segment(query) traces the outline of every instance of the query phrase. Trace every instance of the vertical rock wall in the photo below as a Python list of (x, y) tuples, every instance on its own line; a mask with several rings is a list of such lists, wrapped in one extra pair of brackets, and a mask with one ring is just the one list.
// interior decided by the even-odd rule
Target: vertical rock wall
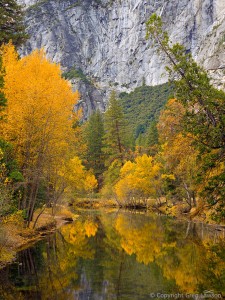
[[(107, 91), (114, 88), (120, 91), (129, 91), (142, 84), (143, 80), (149, 85), (156, 85), (167, 81), (164, 69), (166, 62), (165, 58), (157, 53), (156, 49), (150, 47), (152, 41), (145, 41), (145, 23), (152, 13), (156, 12), (161, 15), (172, 40), (184, 44), (187, 49), (192, 52), (195, 59), (214, 74), (215, 79), (223, 74), (222, 68), (225, 63), (225, 0), (219, 0), (97, 0), (19, 0), (26, 5), (26, 23), (30, 39), (22, 50), (22, 54), (27, 54), (34, 49), (44, 47), (49, 58), (56, 62), (61, 64), (63, 69), (68, 71), (72, 68), (81, 69), (89, 81), (88, 85), (81, 83), (78, 79), (74, 80), (74, 87), (81, 89), (82, 97), (80, 104), (84, 109), (86, 115), (90, 114), (91, 110), (98, 108), (104, 110), (107, 100)], [(221, 79), (216, 83), (222, 87), (224, 83)]]

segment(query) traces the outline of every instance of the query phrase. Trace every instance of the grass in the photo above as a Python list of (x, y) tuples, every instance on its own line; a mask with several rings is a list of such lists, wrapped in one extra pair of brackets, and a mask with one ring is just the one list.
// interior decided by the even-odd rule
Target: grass
[(24, 227), (24, 222), (21, 214), (17, 214), (13, 215), (3, 220), (0, 224), (0, 268), (4, 267), (8, 263), (12, 261), (15, 257), (17, 251), (28, 247), (32, 244), (36, 242), (41, 239), (48, 234), (54, 231), (59, 227), (66, 223), (66, 222), (75, 220), (78, 216), (74, 214), (66, 207), (62, 206), (58, 206), (56, 212), (56, 213), (53, 217), (52, 212), (52, 208), (46, 208), (39, 217), (34, 230), (33, 227), (34, 223), (41, 209), (35, 211), (33, 220), (31, 223), (29, 228)]

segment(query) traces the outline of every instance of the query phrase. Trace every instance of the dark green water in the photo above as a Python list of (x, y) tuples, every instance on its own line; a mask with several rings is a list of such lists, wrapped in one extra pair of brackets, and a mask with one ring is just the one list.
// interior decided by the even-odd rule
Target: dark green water
[(143, 299), (198, 299), (203, 296), (207, 299), (221, 299), (220, 294), (225, 295), (225, 264), (224, 231), (213, 231), (211, 226), (178, 221), (170, 218), (154, 215), (136, 214), (128, 212), (100, 212), (89, 211), (82, 213), (74, 223), (63, 226), (59, 231), (40, 242), (33, 247), (18, 253), (17, 261), (0, 271), (0, 299), (63, 299), (95, 300), (112, 299), (130, 300)]

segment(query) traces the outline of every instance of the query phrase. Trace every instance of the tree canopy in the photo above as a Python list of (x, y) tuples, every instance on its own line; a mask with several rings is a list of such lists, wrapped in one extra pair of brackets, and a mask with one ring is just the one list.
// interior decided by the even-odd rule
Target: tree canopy
[(16, 0), (1, 0), (0, 3), (0, 17), (1, 15), (0, 22), (0, 45), (4, 44), (2, 43), (7, 43), (11, 40), (13, 44), (17, 47), (24, 43), (26, 40), (28, 36), (25, 31), (24, 18), (24, 13), (21, 6), (18, 4)]

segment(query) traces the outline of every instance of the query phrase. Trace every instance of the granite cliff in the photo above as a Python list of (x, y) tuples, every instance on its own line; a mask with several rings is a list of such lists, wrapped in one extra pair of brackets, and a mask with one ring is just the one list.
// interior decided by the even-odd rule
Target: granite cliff
[[(181, 43), (186, 47), (187, 51), (191, 51), (196, 60), (212, 73), (216, 83), (219, 87), (224, 87), (225, 43), (225, 0), (105, 0), (17, 0), (25, 5), (27, 30), (30, 36), (29, 40), (21, 50), (21, 54), (25, 55), (34, 49), (44, 47), (48, 57), (61, 65), (66, 74), (71, 71), (74, 88), (78, 88), (82, 96), (79, 105), (83, 107), (86, 117), (94, 109), (99, 108), (104, 111), (106, 104), (108, 91), (113, 88), (119, 91), (130, 91), (144, 82), (148, 85), (156, 85), (167, 81), (164, 67), (167, 60), (151, 46), (151, 41), (145, 41), (145, 23), (152, 13), (156, 12), (161, 15), (172, 40)], [(80, 81), (80, 77), (87, 79)]]

